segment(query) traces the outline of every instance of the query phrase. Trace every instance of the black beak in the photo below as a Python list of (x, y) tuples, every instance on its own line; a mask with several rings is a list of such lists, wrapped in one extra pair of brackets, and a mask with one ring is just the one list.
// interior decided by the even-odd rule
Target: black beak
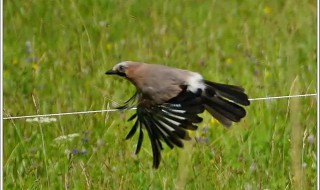
[(106, 75), (112, 75), (119, 74), (117, 72), (111, 69), (111, 70), (105, 72)]

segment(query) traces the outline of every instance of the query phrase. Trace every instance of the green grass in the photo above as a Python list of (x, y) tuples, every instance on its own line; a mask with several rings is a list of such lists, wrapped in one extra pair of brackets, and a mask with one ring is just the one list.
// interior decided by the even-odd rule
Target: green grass
[[(109, 1), (104, 0), (88, 1), (29, 1), (6, 1), (4, 3), (4, 49), (3, 82), (4, 116), (30, 115), (40, 113), (52, 113), (106, 109), (129, 98), (134, 91), (134, 87), (120, 78), (105, 76), (104, 72), (120, 61), (132, 60), (169, 65), (199, 72), (208, 80), (244, 86), (251, 98), (282, 95), (316, 93), (316, 1), (257, 1), (253, 0), (237, 1), (194, 0), (180, 1), (151, 1), (147, 0)], [(49, 123), (28, 122), (24, 120), (4, 120), (4, 189), (13, 189), (196, 189), (316, 189), (316, 126), (316, 97), (309, 97), (292, 100), (286, 99), (267, 101), (254, 101), (247, 109), (248, 113), (246, 118), (229, 129), (224, 128), (210, 118), (209, 114), (204, 114), (204, 121), (194, 135), (208, 140), (204, 142), (185, 141), (185, 149), (165, 149), (159, 170), (152, 169), (152, 157), (149, 142), (146, 137), (139, 156), (133, 156), (137, 137), (128, 141), (123, 140), (133, 124), (126, 121), (134, 111), (56, 117), (57, 121)], [(57, 137), (75, 133), (80, 135), (70, 140), (54, 141)]]

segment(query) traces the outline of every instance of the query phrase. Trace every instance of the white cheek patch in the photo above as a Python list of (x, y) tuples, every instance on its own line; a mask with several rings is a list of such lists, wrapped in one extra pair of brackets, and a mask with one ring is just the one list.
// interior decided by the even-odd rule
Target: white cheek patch
[(205, 85), (203, 81), (203, 79), (201, 75), (197, 73), (194, 73), (188, 77), (187, 81), (186, 81), (188, 85), (187, 90), (192, 91), (190, 92), (197, 93), (199, 88), (200, 89), (203, 91), (204, 91), (205, 87)]
[(131, 61), (124, 61), (117, 64), (118, 65), (126, 65)]
[(117, 64), (113, 67), (113, 70), (117, 70), (117, 68), (121, 65), (126, 66), (131, 62), (129, 61), (124, 61), (122, 62), (121, 62)]

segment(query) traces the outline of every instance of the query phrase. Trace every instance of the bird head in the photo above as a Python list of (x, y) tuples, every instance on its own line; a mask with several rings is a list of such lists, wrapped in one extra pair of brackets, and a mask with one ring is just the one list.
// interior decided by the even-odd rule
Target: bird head
[(135, 65), (137, 65), (133, 62), (127, 61), (126, 62), (122, 62), (115, 65), (112, 69), (107, 71), (105, 74), (110, 75), (117, 75), (123, 77), (127, 77), (128, 73), (134, 66)]

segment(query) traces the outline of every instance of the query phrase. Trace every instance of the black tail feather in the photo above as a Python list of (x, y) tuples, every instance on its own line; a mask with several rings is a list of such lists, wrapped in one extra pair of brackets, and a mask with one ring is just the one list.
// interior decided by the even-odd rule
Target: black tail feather
[(230, 127), (232, 125), (232, 121), (224, 116), (220, 113), (208, 106), (206, 106), (206, 110), (215, 118), (222, 124), (227, 127)]
[(212, 99), (205, 98), (205, 104), (215, 109), (219, 112), (224, 115), (231, 120), (235, 122), (237, 122), (246, 115), (246, 113), (245, 109), (238, 105), (234, 103), (216, 96), (217, 97), (210, 98)]
[(250, 105), (250, 100), (249, 102), (247, 94), (244, 93), (244, 89), (242, 87), (231, 85), (217, 83), (209, 81), (205, 81), (207, 88), (206, 90), (208, 94), (215, 94), (222, 97), (229, 99), (239, 104), (246, 106)]
[(220, 98), (218, 97), (214, 97), (210, 99), (207, 97), (203, 97), (205, 103), (208, 109), (209, 106), (210, 110), (210, 111), (207, 109), (211, 114), (212, 112), (212, 110), (218, 113), (225, 118), (226, 118), (231, 121), (235, 122), (239, 122), (241, 118), (242, 118), (246, 115), (246, 111), (241, 107), (236, 104)]
[(242, 106), (251, 105), (247, 95), (242, 87), (231, 85), (217, 83), (209, 81), (205, 81), (206, 87), (205, 92), (202, 97), (205, 108), (209, 113), (221, 123), (225, 126), (230, 126), (234, 122), (239, 122), (246, 115), (246, 111)]

